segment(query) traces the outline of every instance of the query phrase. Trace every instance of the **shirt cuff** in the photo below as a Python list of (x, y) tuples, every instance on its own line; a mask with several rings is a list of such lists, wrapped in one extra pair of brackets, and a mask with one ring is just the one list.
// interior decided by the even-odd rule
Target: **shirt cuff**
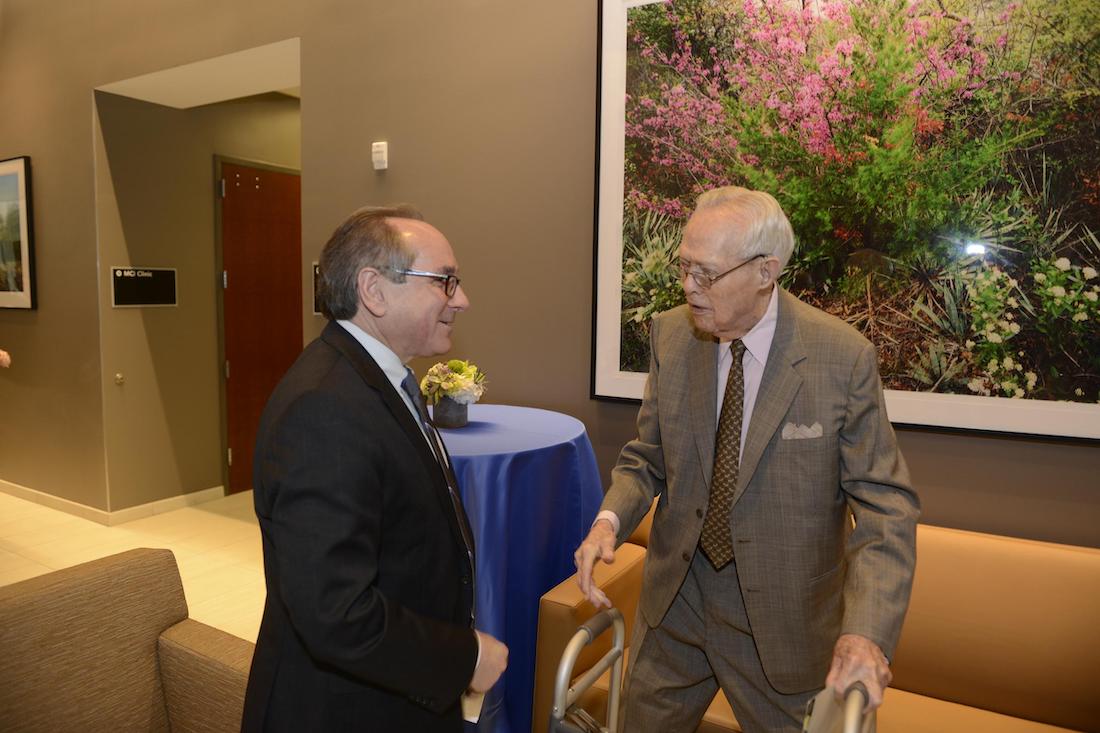
[(598, 513), (593, 523), (593, 525), (600, 520), (603, 519), (607, 520), (612, 526), (614, 533), (618, 536), (620, 528), (620, 521), (617, 515), (613, 512), (609, 510), (603, 510)]

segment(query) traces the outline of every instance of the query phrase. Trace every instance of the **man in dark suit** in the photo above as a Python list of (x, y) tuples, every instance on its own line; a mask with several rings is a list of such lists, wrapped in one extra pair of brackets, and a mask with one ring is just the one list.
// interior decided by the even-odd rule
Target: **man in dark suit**
[(322, 310), (330, 321), (319, 338), (310, 343), (273, 392), (261, 418), (254, 463), (254, 502), (262, 534), (267, 598), (246, 695), (243, 731), (461, 731), (461, 695), (488, 690), (504, 670), (508, 650), (493, 637), (473, 630), (474, 578), (473, 544), (443, 443), (427, 420), (421, 397), (406, 361), (448, 351), (455, 315), (470, 305), (458, 282), (456, 257), (444, 236), (408, 207), (357, 210), (331, 237), (320, 257)]
[(856, 680), (868, 687), (871, 708), (879, 705), (890, 678), (889, 664), (907, 607), (915, 563), (915, 533), (919, 504), (886, 414), (874, 347), (849, 325), (796, 299), (776, 284), (795, 244), (790, 224), (775, 199), (765, 193), (730, 187), (704, 193), (684, 230), (679, 255), (686, 305), (659, 315), (651, 325), (652, 360), (635, 439), (623, 449), (600, 514), (576, 555), (581, 587), (596, 605), (608, 602), (592, 581), (593, 562), (613, 560), (614, 547), (626, 539), (657, 498), (634, 637), (624, 719), (627, 732), (693, 731), (720, 687), (744, 731), (799, 731), (805, 703), (825, 685), (844, 692)]

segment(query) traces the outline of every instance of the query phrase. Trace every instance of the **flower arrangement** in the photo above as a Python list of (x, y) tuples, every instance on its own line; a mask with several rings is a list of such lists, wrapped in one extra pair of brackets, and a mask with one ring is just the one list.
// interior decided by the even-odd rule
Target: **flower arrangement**
[(475, 365), (467, 361), (455, 359), (444, 363), (437, 363), (430, 368), (421, 382), (420, 387), (429, 404), (437, 405), (444, 396), (461, 405), (468, 405), (477, 401), (485, 391), (485, 374)]

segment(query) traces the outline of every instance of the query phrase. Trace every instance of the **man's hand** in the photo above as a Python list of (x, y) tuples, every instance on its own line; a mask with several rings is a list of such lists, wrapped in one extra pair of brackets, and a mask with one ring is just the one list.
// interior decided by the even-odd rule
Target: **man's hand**
[(574, 556), (577, 573), (577, 581), (581, 590), (592, 605), (598, 609), (602, 607), (610, 608), (612, 605), (604, 592), (593, 581), (593, 567), (598, 559), (608, 564), (613, 563), (616, 537), (611, 523), (606, 519), (600, 519), (594, 523), (588, 535), (577, 549)]
[(832, 688), (839, 699), (843, 699), (844, 694), (852, 684), (858, 681), (862, 682), (868, 691), (869, 699), (864, 711), (874, 710), (882, 704), (884, 691), (892, 678), (888, 663), (879, 646), (866, 637), (854, 634), (842, 634), (834, 647), (834, 653), (829, 673), (826, 680), (826, 687)]
[(470, 690), (477, 693), (487, 692), (496, 682), (503, 673), (507, 667), (508, 649), (504, 644), (493, 637), (480, 631), (476, 631), (480, 645), (480, 657), (469, 686)]

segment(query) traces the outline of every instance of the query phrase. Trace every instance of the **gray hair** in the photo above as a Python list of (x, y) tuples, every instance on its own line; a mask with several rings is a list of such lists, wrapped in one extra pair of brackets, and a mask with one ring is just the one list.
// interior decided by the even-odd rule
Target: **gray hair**
[(363, 207), (351, 214), (334, 232), (322, 250), (319, 263), (319, 297), (321, 312), (331, 320), (352, 318), (358, 310), (357, 278), (360, 271), (368, 267), (378, 268), (392, 282), (405, 282), (405, 275), (399, 271), (410, 267), (417, 254), (408, 249), (389, 219), (396, 218), (423, 220), (423, 215), (412, 206), (401, 204), (387, 207)]
[(726, 186), (704, 192), (697, 198), (696, 211), (711, 209), (723, 209), (739, 226), (741, 257), (746, 259), (760, 255), (774, 256), (779, 261), (781, 270), (786, 267), (794, 248), (794, 232), (777, 199), (767, 193), (734, 186)]

